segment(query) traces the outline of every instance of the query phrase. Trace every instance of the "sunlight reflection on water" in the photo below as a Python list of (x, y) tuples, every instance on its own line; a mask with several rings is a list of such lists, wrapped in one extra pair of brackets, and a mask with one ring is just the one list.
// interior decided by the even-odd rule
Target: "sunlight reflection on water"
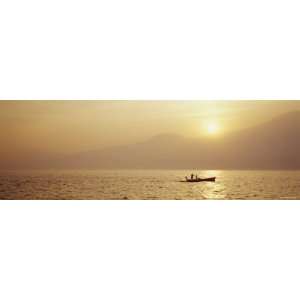
[[(300, 199), (300, 171), (234, 171), (212, 170), (205, 171), (183, 170), (136, 170), (106, 171), (92, 170), (88, 171), (43, 171), (1, 172), (0, 177), (0, 199), (126, 199), (241, 199)], [(217, 177), (216, 182), (187, 183), (182, 181), (185, 176), (190, 176), (191, 172), (201, 177)]]

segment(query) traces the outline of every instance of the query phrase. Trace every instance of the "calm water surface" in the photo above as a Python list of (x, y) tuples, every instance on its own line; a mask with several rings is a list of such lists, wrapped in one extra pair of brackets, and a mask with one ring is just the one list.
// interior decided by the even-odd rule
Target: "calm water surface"
[(93, 171), (42, 171), (0, 172), (0, 199), (300, 199), (300, 171), (207, 171), (197, 172), (198, 176), (203, 177), (217, 176), (216, 182), (188, 183), (180, 182), (186, 175), (196, 172), (189, 170), (137, 171), (133, 170), (127, 171)]

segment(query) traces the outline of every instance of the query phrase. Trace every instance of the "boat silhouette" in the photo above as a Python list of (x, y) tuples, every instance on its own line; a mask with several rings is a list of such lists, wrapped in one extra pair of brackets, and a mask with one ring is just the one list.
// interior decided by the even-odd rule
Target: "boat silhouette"
[(191, 183), (204, 182), (206, 181), (211, 182), (215, 182), (216, 178), (217, 177), (201, 178), (196, 178), (190, 179), (186, 177), (184, 178), (187, 180), (183, 181), (180, 182), (187, 182)]

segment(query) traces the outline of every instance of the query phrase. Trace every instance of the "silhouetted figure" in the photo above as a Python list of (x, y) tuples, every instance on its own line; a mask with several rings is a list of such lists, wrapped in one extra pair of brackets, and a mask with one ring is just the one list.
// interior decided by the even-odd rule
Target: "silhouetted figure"
[(196, 181), (198, 179), (198, 175), (196, 173)]
[(191, 174), (191, 180), (193, 180), (194, 176), (194, 174)]

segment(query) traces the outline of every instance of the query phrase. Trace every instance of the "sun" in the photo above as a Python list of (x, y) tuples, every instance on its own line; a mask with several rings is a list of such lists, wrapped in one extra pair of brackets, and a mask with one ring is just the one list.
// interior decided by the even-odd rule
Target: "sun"
[(206, 130), (209, 135), (213, 135), (218, 133), (220, 128), (219, 129), (219, 124), (217, 122), (211, 121), (212, 122), (207, 123), (206, 128)]

